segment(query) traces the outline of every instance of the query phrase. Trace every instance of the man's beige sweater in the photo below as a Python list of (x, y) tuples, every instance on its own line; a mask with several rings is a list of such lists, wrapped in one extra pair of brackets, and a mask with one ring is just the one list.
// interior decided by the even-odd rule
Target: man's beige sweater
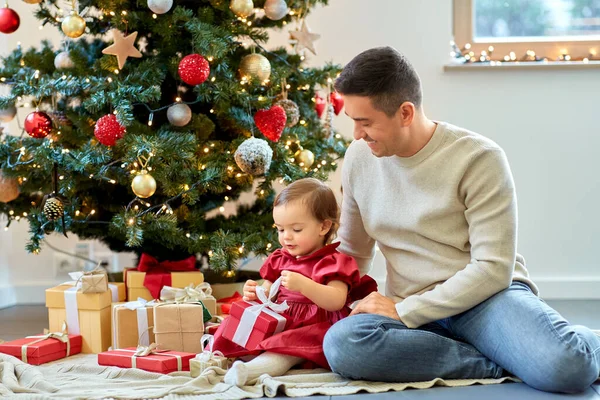
[(343, 169), (343, 196), (341, 222), (339, 233), (340, 251), (356, 258), (362, 274), (368, 273), (372, 262), (376, 242), (387, 261), (386, 295), (394, 299), (399, 316), (407, 326), (413, 328), (466, 311), (509, 286), (513, 280), (525, 282), (537, 293), (537, 287), (528, 277), (524, 259), (516, 252), (517, 238), (517, 203), (514, 183), (507, 159), (502, 149), (494, 142), (480, 135), (446, 123), (439, 123), (432, 137), (421, 150), (411, 157), (375, 157), (363, 140), (353, 142), (346, 153)]

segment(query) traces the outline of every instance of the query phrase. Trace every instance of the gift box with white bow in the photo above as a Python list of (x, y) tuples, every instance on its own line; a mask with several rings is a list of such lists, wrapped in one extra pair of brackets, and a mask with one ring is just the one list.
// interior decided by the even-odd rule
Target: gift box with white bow
[(213, 351), (214, 337), (213, 335), (205, 334), (201, 339), (202, 353), (197, 354), (190, 362), (190, 372), (192, 377), (197, 377), (205, 370), (210, 367), (216, 367), (224, 370), (228, 370), (228, 358), (224, 356), (222, 352), (218, 351)]
[(11, 355), (20, 359), (24, 362), (33, 365), (38, 365), (64, 358), (81, 352), (82, 338), (80, 335), (70, 335), (66, 333), (66, 323), (61, 332), (50, 332), (46, 331), (43, 335), (29, 336), (24, 338), (2, 343), (0, 345), (0, 353)]
[(288, 316), (280, 314), (288, 308), (286, 301), (280, 304), (274, 302), (280, 286), (280, 278), (273, 283), (270, 289), (269, 297), (267, 297), (264, 289), (260, 286), (257, 287), (257, 296), (261, 302), (247, 301), (240, 301), (232, 303), (229, 320), (223, 332), (223, 337), (249, 350), (253, 350), (260, 342), (269, 337), (284, 330), (288, 322)]
[(83, 340), (81, 353), (99, 353), (108, 349), (111, 344), (111, 302), (121, 302), (125, 300), (125, 285), (121, 283), (109, 283), (109, 290), (101, 293), (81, 293), (81, 287), (75, 282), (71, 282), (46, 290), (46, 306), (48, 310), (50, 331), (60, 331), (62, 324), (66, 321), (69, 335), (81, 335)]
[(155, 337), (153, 329), (154, 323), (154, 319), (153, 308), (156, 303), (155, 301), (147, 301), (140, 298), (136, 301), (124, 302), (112, 304), (112, 349), (120, 349), (134, 347), (141, 345), (148, 346), (155, 341)]
[(134, 348), (111, 350), (98, 354), (98, 364), (104, 366), (114, 366), (124, 368), (136, 368), (152, 372), (156, 372), (165, 374), (180, 371), (189, 371), (189, 361), (196, 355), (193, 353), (180, 352), (169, 350), (158, 350), (156, 343), (149, 346), (140, 346)]
[(196, 286), (192, 285), (182, 288), (178, 288), (169, 286), (165, 286), (161, 289), (160, 296), (160, 300), (164, 302), (181, 303), (186, 303), (201, 302), (212, 316), (217, 315), (217, 307), (216, 300), (212, 295), (212, 289), (210, 283), (204, 282)]

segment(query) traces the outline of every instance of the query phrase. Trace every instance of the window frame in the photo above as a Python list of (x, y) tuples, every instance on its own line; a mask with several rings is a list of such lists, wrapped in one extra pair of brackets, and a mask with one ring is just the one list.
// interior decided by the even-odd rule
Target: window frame
[(574, 40), (567, 38), (558, 40), (548, 37), (537, 40), (530, 38), (526, 40), (519, 40), (519, 38), (513, 38), (484, 41), (475, 41), (473, 24), (474, 18), (474, 0), (453, 0), (453, 26), (454, 40), (461, 49), (468, 43), (472, 46), (469, 50), (475, 52), (475, 57), (479, 57), (482, 51), (489, 51), (490, 46), (493, 46), (492, 59), (501, 60), (507, 55), (514, 51), (517, 60), (522, 59), (530, 50), (535, 52), (536, 56), (553, 61), (564, 60), (564, 56), (568, 55), (571, 60), (595, 59), (600, 49), (600, 40)]

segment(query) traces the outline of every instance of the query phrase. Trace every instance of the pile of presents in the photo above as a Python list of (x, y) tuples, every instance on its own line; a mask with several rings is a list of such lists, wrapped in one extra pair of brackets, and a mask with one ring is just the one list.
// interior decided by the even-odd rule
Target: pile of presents
[[(229, 360), (219, 353), (212, 351), (212, 336), (224, 317), (240, 319), (246, 308), (252, 308), (250, 304), (241, 300), (242, 283), (210, 284), (204, 281), (203, 273), (194, 269), (195, 261), (185, 268), (174, 268), (174, 272), (143, 254), (138, 268), (124, 270), (124, 282), (108, 282), (108, 277), (104, 269), (71, 274), (73, 280), (46, 290), (46, 305), (49, 315), (49, 329), (44, 334), (32, 336), (0, 344), (0, 353), (10, 354), (30, 364), (38, 365), (80, 353), (96, 353), (100, 365), (142, 369), (153, 372), (166, 373), (177, 371), (191, 371), (192, 376), (197, 376), (208, 367), (227, 369)], [(274, 332), (258, 332), (258, 336), (266, 337)], [(272, 318), (265, 312), (258, 320)], [(244, 327), (250, 331), (254, 327)]]

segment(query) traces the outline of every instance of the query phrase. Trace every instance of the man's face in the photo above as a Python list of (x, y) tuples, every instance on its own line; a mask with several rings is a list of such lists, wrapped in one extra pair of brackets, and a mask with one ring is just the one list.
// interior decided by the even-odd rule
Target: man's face
[(400, 112), (397, 112), (395, 116), (390, 117), (382, 111), (375, 109), (369, 97), (352, 95), (343, 95), (346, 114), (355, 121), (353, 136), (356, 141), (362, 139), (366, 141), (373, 155), (380, 157), (388, 157), (398, 153), (400, 131), (402, 127)]

